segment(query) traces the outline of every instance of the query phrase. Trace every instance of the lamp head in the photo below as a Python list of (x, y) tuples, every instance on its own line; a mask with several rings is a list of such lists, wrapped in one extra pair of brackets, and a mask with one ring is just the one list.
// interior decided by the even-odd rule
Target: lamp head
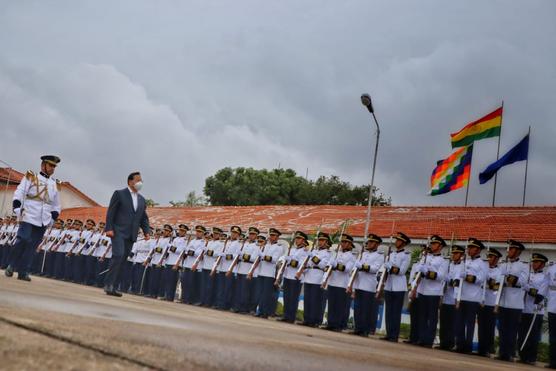
[(369, 111), (369, 112), (373, 113), (374, 111), (373, 104), (372, 106), (372, 101), (370, 95), (365, 93), (361, 95), (361, 101), (364, 106), (366, 106)]

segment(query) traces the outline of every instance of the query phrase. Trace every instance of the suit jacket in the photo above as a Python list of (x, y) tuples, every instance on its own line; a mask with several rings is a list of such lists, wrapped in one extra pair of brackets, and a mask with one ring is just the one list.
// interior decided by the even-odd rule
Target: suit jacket
[(134, 210), (131, 194), (128, 188), (116, 190), (112, 196), (107, 212), (106, 220), (105, 231), (114, 231), (114, 239), (119, 239), (130, 240), (135, 242), (140, 228), (146, 233), (150, 233), (150, 229), (148, 217), (146, 211), (146, 205), (144, 197), (138, 193), (137, 206), (137, 210)]

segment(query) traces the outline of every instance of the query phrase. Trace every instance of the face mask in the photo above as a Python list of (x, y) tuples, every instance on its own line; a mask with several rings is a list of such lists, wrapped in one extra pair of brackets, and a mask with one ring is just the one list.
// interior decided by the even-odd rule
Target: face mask
[(142, 181), (138, 181), (140, 182), (136, 182), (134, 185), (134, 188), (138, 191), (140, 191), (142, 189), (143, 183)]

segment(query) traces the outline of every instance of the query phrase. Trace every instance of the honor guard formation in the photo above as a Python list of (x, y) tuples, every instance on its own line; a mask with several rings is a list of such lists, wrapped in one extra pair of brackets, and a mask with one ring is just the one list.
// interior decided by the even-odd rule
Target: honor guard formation
[[(156, 229), (151, 239), (138, 238), (125, 262), (115, 290), (135, 295), (267, 318), (276, 316), (279, 294), (283, 292), (283, 315), (277, 320), (334, 331), (347, 331), (350, 311), (353, 307), (353, 334), (365, 337), (376, 333), (379, 303), (384, 300), (385, 334), (379, 339), (398, 343), (404, 303), (408, 303), (410, 318), (410, 335), (405, 342), (417, 346), (491, 357), (495, 350), (495, 328), (500, 336), (497, 359), (535, 364), (545, 310), (549, 319), (550, 359), (549, 368), (556, 368), (556, 265), (549, 265), (546, 256), (532, 252), (529, 263), (520, 259), (526, 245), (509, 239), (505, 256), (471, 236), (463, 246), (446, 242), (442, 236), (432, 235), (421, 249), (418, 260), (412, 263), (412, 254), (407, 248), (412, 239), (404, 232), (393, 233), (386, 245), (377, 234), (368, 234), (361, 252), (355, 249), (354, 238), (346, 232), (346, 222), (338, 235), (339, 245), (334, 249), (332, 235), (319, 230), (311, 237), (305, 231), (295, 231), (287, 241), (280, 238), (282, 234), (276, 227), (262, 233), (255, 225), (245, 229), (237, 224), (227, 229), (180, 223), (175, 226), (168, 224)], [(91, 220), (59, 220), (60, 206), (57, 185), (51, 176), (60, 159), (55, 156), (42, 156), (41, 173), (28, 172), (15, 192), (13, 206), (15, 215), (0, 221), (0, 249), (1, 267), (9, 278), (17, 271), (18, 279), (30, 281), (29, 273), (80, 284), (102, 287), (112, 254), (112, 239), (106, 236), (104, 223)], [(478, 348), (473, 350), (476, 322), (478, 326)], [(302, 315), (297, 311), (303, 293)]]

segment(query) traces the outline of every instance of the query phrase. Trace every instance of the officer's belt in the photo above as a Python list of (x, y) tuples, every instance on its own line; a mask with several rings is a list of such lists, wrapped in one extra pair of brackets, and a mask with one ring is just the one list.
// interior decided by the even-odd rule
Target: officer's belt
[(308, 269), (313, 269), (322, 270), (320, 267), (312, 266), (307, 268)]

